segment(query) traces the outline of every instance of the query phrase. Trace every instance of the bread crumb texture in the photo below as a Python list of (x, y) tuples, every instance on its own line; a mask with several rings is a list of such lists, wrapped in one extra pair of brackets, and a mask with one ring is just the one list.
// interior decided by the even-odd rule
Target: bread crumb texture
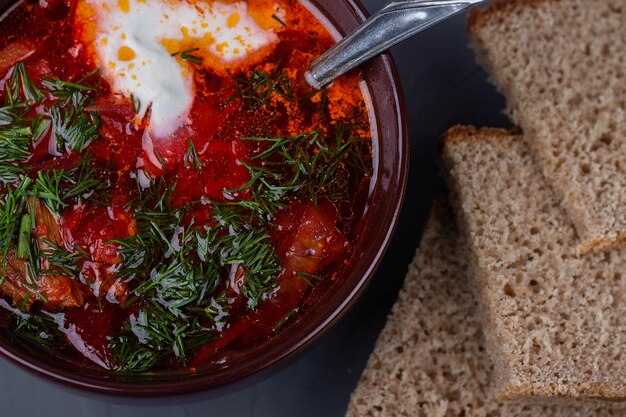
[(626, 241), (626, 0), (510, 0), (496, 2), (485, 10), (474, 10), (470, 15), (469, 30), (479, 61), (490, 71), (492, 80), (506, 96), (511, 118), (522, 127), (537, 156), (544, 173), (574, 224), (580, 238), (579, 251), (584, 252), (614, 247)]
[(347, 417), (399, 417), (403, 416), (428, 417), (456, 417), (460, 416), (503, 417), (568, 417), (625, 416), (616, 411), (539, 405), (506, 405), (495, 400), (493, 393), (492, 368), (484, 347), (476, 299), (470, 289), (466, 251), (459, 237), (446, 204), (435, 204), (420, 247), (410, 267), (402, 290), (385, 327), (378, 340), (357, 388), (352, 396)]
[(575, 402), (581, 400), (601, 400), (618, 402), (626, 399), (626, 248), (580, 256), (576, 251), (577, 236), (571, 221), (558, 202), (521, 136), (494, 129), (483, 130), (456, 126), (443, 138), (443, 158), (448, 169), (450, 182), (458, 203), (463, 231), (472, 254), (475, 282), (481, 305), (487, 342), (496, 370), (498, 398), (510, 400), (536, 398)]

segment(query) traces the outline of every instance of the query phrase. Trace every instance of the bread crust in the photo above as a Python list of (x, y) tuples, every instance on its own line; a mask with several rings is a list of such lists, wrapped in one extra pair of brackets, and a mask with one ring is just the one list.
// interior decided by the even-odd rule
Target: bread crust
[(528, 7), (535, 7), (542, 4), (549, 3), (555, 3), (563, 0), (496, 0), (491, 2), (489, 6), (483, 8), (479, 7), (470, 9), (467, 19), (467, 29), (470, 34), (474, 32), (478, 27), (497, 19), (501, 16), (515, 14)]
[[(571, 397), (560, 399), (561, 404), (574, 406), (596, 402), (611, 403), (615, 405), (615, 409), (620, 409), (626, 406), (623, 402), (626, 401), (626, 393), (615, 388), (614, 384), (600, 384), (596, 383), (581, 387), (585, 391), (585, 396)], [(550, 403), (553, 401), (553, 388), (550, 384), (532, 383), (520, 383), (519, 385), (513, 386), (509, 385), (497, 393), (497, 399), (506, 402), (514, 402), (527, 401), (532, 397), (532, 402), (537, 404)]]
[(578, 251), (581, 256), (589, 252), (597, 252), (610, 250), (621, 246), (626, 244), (626, 232), (622, 233), (617, 233), (615, 238), (609, 238), (597, 239), (587, 242), (581, 243), (578, 248)]
[(522, 135), (522, 130), (518, 127), (514, 127), (510, 129), (500, 128), (484, 127), (478, 128), (474, 126), (457, 124), (452, 127), (447, 131), (438, 139), (443, 145), (445, 147), (456, 143), (465, 142), (469, 140), (484, 141), (502, 140), (506, 141), (519, 140), (518, 137)]

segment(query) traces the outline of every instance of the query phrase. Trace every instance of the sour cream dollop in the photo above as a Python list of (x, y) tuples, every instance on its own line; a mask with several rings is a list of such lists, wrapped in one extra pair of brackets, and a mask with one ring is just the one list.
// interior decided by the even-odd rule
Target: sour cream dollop
[[(193, 75), (194, 65), (226, 65), (243, 60), (249, 55), (277, 42), (277, 36), (273, 27), (262, 28), (249, 12), (248, 2), (242, 1), (227, 3), (217, 2), (166, 0), (120, 0), (116, 3), (109, 0), (81, 0), (77, 19), (90, 20), (96, 58), (106, 80), (111, 84), (113, 91), (132, 99), (139, 118), (143, 118), (149, 106), (151, 110), (148, 127), (152, 137), (168, 137), (186, 122), (194, 97)], [(263, 12), (272, 14), (277, 10), (270, 9)]]

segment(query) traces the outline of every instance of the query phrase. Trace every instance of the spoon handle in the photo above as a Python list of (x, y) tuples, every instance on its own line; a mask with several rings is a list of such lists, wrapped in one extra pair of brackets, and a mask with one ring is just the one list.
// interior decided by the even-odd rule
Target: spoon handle
[(307, 80), (313, 87), (320, 89), (344, 73), (386, 50), (392, 46), (435, 24), (456, 14), (483, 0), (392, 0), (380, 10), (360, 25), (351, 33), (313, 62), (306, 76)]

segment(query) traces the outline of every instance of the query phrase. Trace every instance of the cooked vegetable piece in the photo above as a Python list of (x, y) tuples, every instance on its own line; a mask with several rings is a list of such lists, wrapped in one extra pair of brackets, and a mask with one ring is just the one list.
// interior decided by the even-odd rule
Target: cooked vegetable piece
[(306, 208), (291, 244), (286, 252), (284, 267), (287, 275), (300, 273), (305, 274), (316, 274), (329, 263), (334, 261), (347, 249), (345, 237), (337, 230), (336, 225), (338, 218), (337, 210), (329, 202), (324, 202), (318, 207), (310, 205)]
[[(20, 259), (15, 252), (9, 251), (5, 259), (7, 266), (6, 274), (0, 290), (3, 294), (12, 298), (14, 306), (23, 306), (26, 311), (36, 301), (42, 302), (48, 309), (53, 310), (82, 306), (84, 302), (83, 295), (77, 282), (71, 277), (53, 273), (43, 273), (33, 276), (27, 259)], [(36, 244), (39, 251), (44, 252), (50, 249), (52, 244), (61, 245), (62, 241), (58, 224), (48, 209), (38, 200), (33, 200), (34, 210)], [(49, 270), (50, 266), (48, 259), (42, 259), (40, 264), (35, 270), (43, 271)]]
[(35, 52), (35, 45), (29, 41), (13, 41), (0, 50), (0, 77), (3, 77), (7, 72), (12, 67), (18, 62), (27, 58)]

